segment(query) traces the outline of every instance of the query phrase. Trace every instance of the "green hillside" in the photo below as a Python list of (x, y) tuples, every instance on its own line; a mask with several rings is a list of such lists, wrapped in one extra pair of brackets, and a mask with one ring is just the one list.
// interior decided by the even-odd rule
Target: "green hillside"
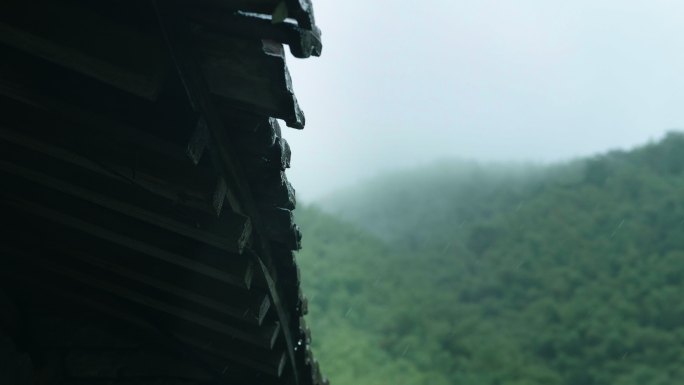
[(669, 385), (684, 382), (684, 135), (673, 133), (661, 141), (627, 152), (619, 151), (554, 167), (528, 166), (487, 166), (470, 163), (445, 163), (376, 179), (357, 189), (340, 193), (320, 203), (331, 215), (311, 206), (298, 209), (298, 221), (305, 232), (304, 248), (299, 255), (305, 289), (312, 305), (309, 320), (315, 336), (314, 344), (324, 370), (334, 384), (593, 385)]

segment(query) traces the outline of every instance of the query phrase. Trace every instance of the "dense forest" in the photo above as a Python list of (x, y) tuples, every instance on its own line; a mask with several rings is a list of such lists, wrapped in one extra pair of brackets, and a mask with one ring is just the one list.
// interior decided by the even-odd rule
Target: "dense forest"
[(550, 385), (670, 385), (684, 382), (684, 134), (670, 133), (663, 140), (628, 151), (618, 151), (557, 165), (484, 165), (471, 162), (446, 162), (378, 178), (298, 210), (297, 219), (304, 232), (304, 246), (298, 257), (310, 306), (308, 321), (313, 331), (315, 350), (323, 369), (335, 385), (369, 384)]

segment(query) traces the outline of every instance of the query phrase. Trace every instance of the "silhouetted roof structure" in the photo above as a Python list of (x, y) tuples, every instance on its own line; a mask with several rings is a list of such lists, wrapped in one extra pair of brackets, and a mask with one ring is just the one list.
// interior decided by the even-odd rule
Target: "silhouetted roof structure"
[(34, 377), (46, 384), (325, 384), (309, 349), (310, 336), (302, 317), (307, 311), (293, 252), (300, 247), (300, 233), (293, 221), (295, 194), (285, 175), (291, 152), (276, 118), (295, 128), (304, 127), (304, 116), (296, 101), (285, 61), (284, 43), (297, 58), (321, 55), (321, 37), (308, 0), (200, 0), (170, 1), (6, 0), (0, 6), (0, 156), (2, 241), (0, 245), (0, 361), (15, 363), (0, 376), (22, 385)]

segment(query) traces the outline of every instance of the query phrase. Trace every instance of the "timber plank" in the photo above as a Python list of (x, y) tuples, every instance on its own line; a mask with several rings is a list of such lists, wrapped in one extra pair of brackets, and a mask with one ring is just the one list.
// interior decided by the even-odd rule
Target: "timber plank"
[[(199, 6), (209, 7), (221, 10), (242, 11), (249, 13), (259, 13), (261, 17), (270, 22), (271, 15), (281, 1), (282, 0), (193, 0), (183, 0), (186, 7), (201, 5)], [(310, 0), (285, 0), (288, 11), (288, 17), (295, 19), (301, 27), (310, 30), (316, 27), (313, 12), (313, 8)]]
[(117, 385), (123, 382), (139, 383), (141, 378), (165, 377), (165, 385), (174, 380), (192, 381), (191, 384), (210, 383), (212, 378), (208, 373), (189, 363), (180, 355), (158, 349), (147, 347), (131, 351), (105, 350), (94, 351), (90, 350), (68, 350), (63, 357), (66, 375), (71, 379), (94, 380), (101, 381), (114, 380)]
[(198, 344), (194, 338), (181, 334), (176, 334), (176, 337), (181, 341), (195, 348), (201, 352), (208, 353), (211, 355), (220, 357), (244, 366), (264, 372), (276, 377), (280, 377), (283, 373), (285, 367), (287, 356), (283, 348), (277, 349), (261, 357), (258, 361), (249, 355), (242, 354), (242, 352), (229, 351), (222, 349), (214, 344)]
[[(3, 151), (0, 158), (16, 164), (14, 173), (23, 172), (26, 178), (60, 191), (69, 193), (113, 210), (130, 215), (144, 221), (187, 236), (222, 249), (228, 252), (239, 253), (243, 249), (251, 230), (251, 224), (246, 216), (225, 212), (218, 216), (210, 206), (208, 195), (204, 198), (195, 195), (194, 199), (182, 189), (173, 188), (145, 178), (139, 174), (128, 178), (116, 169), (77, 155), (66, 150), (0, 129), (0, 147)], [(27, 169), (20, 172), (16, 167)], [(158, 199), (158, 195), (167, 199)]]
[[(161, 87), (165, 67), (161, 40), (157, 37), (115, 22), (99, 14), (71, 4), (67, 2), (56, 3), (45, 1), (25, 3), (8, 0), (3, 6), (3, 13), (16, 17), (0, 21), (0, 42), (9, 45), (57, 64), (76, 71), (149, 100), (155, 100)], [(57, 13), (61, 17), (54, 17)]]
[(155, 298), (145, 293), (106, 279), (99, 275), (90, 275), (71, 266), (65, 265), (61, 260), (54, 258), (49, 259), (33, 255), (27, 256), (16, 252), (9, 255), (20, 260), (9, 259), (5, 262), (15, 270), (40, 277), (48, 282), (61, 286), (80, 288), (81, 296), (89, 298), (109, 298), (102, 303), (126, 303), (129, 308), (140, 314), (147, 314), (152, 319), (168, 328), (182, 330), (191, 329), (206, 335), (209, 341), (216, 340), (231, 340), (235, 339), (260, 348), (271, 349), (274, 343), (274, 337), (279, 331), (277, 324), (258, 326), (251, 326), (245, 325), (241, 328), (235, 327), (229, 323), (199, 314), (191, 310), (166, 301)]
[(227, 231), (223, 234), (216, 234), (189, 226), (186, 224), (137, 206), (130, 204), (107, 195), (92, 191), (53, 177), (47, 174), (41, 173), (5, 162), (0, 160), (0, 172), (14, 175), (34, 183), (38, 189), (56, 191), (78, 198), (101, 207), (130, 217), (147, 224), (152, 225), (192, 240), (203, 243), (230, 253), (240, 253), (244, 246), (246, 231), (248, 224), (247, 217), (235, 217), (234, 232)]
[[(96, 256), (96, 260), (87, 259), (93, 265), (104, 263), (124, 270), (134, 270), (137, 274), (151, 278), (149, 285), (159, 282), (167, 286), (189, 289), (195, 294), (225, 304), (226, 310), (237, 314), (241, 312), (243, 317), (248, 317), (258, 311), (259, 318), (264, 319), (263, 311), (267, 314), (271, 304), (264, 305), (266, 298), (262, 289), (250, 290), (207, 277), (179, 266), (163, 262), (120, 245), (104, 242), (100, 239), (78, 231), (61, 226), (26, 212), (4, 205), (0, 205), (3, 209), (4, 219), (13, 225), (5, 234), (12, 241), (5, 246), (14, 249), (26, 249), (26, 256), (59, 253), (67, 261), (84, 256), (91, 257)], [(121, 277), (121, 279), (127, 279), (135, 284), (134, 278)], [(163, 291), (165, 287), (159, 287), (155, 290)], [(87, 257), (81, 257), (82, 262)]]
[(231, 36), (255, 39), (267, 39), (289, 45), (291, 53), (298, 58), (307, 58), (311, 56), (320, 56), (322, 51), (321, 33), (318, 28), (309, 29), (301, 28), (296, 23), (289, 20), (274, 24), (263, 15), (241, 12), (227, 12), (222, 10), (192, 9), (189, 14), (192, 20), (202, 26), (217, 32)]
[(31, 214), (60, 225), (78, 231), (106, 242), (110, 242), (148, 256), (159, 261), (190, 271), (201, 276), (205, 276), (227, 285), (242, 287), (247, 287), (245, 275), (236, 276), (231, 273), (215, 268), (170, 251), (151, 245), (144, 241), (120, 234), (91, 221), (86, 221), (68, 214), (18, 198), (5, 196), (2, 203), (5, 207), (17, 209), (27, 214)]
[[(247, 187), (240, 177), (241, 170), (237, 169), (233, 159), (233, 151), (229, 151), (232, 144), (226, 141), (226, 135), (222, 130), (223, 124), (213, 102), (207, 83), (208, 79), (202, 75), (202, 71), (193, 54), (193, 37), (190, 27), (181, 14), (181, 10), (168, 3), (156, 1), (154, 3), (160, 26), (164, 34), (169, 52), (172, 56), (180, 79), (186, 86), (188, 98), (197, 109), (199, 113), (205, 116), (213, 139), (212, 157), (219, 166), (219, 170), (230, 184), (229, 189), (233, 191), (242, 202), (239, 212), (246, 211), (255, 220), (257, 229), (262, 227), (258, 212)], [(278, 321), (282, 327), (283, 340), (293, 379), (295, 384), (301, 383), (294, 355), (294, 348), (288, 315), (281, 301), (274, 283), (270, 278), (270, 274), (259, 256), (250, 252), (253, 256), (253, 260), (258, 261), (260, 274), (266, 280), (268, 289)], [(265, 246), (264, 242), (259, 236), (255, 235), (256, 246), (268, 257), (269, 250)]]
[[(26, 296), (42, 300), (52, 299), (51, 303), (71, 304), (94, 310), (124, 322), (140, 332), (145, 338), (182, 354), (202, 367), (209, 369), (211, 373), (220, 378), (239, 380), (245, 379), (244, 366), (239, 365), (224, 356), (234, 357), (239, 355), (253, 371), (248, 374), (261, 378), (260, 373), (266, 374), (275, 372), (276, 365), (270, 362), (275, 354), (234, 339), (226, 341), (201, 331), (176, 324), (165, 324), (153, 314), (147, 313), (142, 309), (138, 309), (99, 292), (88, 292), (86, 296), (81, 286), (69, 280), (57, 285), (53, 281), (54, 276), (41, 269), (29, 268), (22, 270), (16, 269), (10, 273), (6, 270), (0, 270), (0, 275), (6, 283), (23, 291)], [(218, 354), (206, 354), (206, 349), (217, 350)], [(179, 338), (176, 334), (188, 333), (188, 337)], [(236, 372), (226, 373), (227, 368), (236, 368)], [(273, 377), (269, 374), (264, 380)], [(67, 315), (61, 307), (63, 316)], [(201, 353), (199, 347), (204, 349)]]
[(212, 93), (227, 99), (233, 104), (240, 106), (260, 115), (280, 118), (286, 121), (289, 127), (303, 128), (305, 119), (295, 96), (285, 61), (285, 55), (281, 44), (272, 41), (260, 40), (251, 41), (237, 38), (229, 38), (206, 31), (199, 30), (195, 34), (201, 61), (201, 68), (206, 78), (209, 89)]
[(200, 313), (212, 315), (217, 319), (228, 317), (251, 324), (261, 325), (270, 306), (270, 301), (265, 293), (256, 292), (239, 298), (223, 298), (223, 300), (197, 293), (192, 288), (168, 282), (120, 265), (92, 254), (86, 254), (74, 252), (69, 252), (67, 258), (73, 258), (88, 266), (84, 266), (83, 270), (93, 271), (93, 267), (103, 274), (115, 276), (118, 281), (127, 282), (127, 286), (136, 288), (151, 295), (173, 302)]
[(155, 136), (128, 126), (117, 123), (103, 116), (78, 108), (71, 104), (47, 98), (24, 88), (5, 78), (0, 71), (0, 92), (45, 112), (52, 112), (74, 120), (69, 122), (29, 110), (17, 111), (15, 116), (10, 109), (10, 116), (5, 116), (4, 137), (27, 145), (38, 142), (61, 148), (96, 162), (106, 164), (129, 177), (151, 175), (156, 180), (186, 191), (189, 195), (200, 195), (213, 189), (217, 175), (204, 167), (196, 167), (188, 159), (183, 148)]

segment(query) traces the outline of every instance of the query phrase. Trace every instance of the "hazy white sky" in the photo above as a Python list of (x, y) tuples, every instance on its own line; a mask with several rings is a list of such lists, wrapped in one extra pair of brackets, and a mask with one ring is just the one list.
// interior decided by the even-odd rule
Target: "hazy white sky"
[(684, 128), (684, 0), (481, 0), (473, 1), (451, 0), (314, 0), (317, 22), (323, 31), (323, 57), (304, 60), (288, 59), (297, 97), (307, 116), (307, 126), (302, 132), (288, 129), (283, 133), (293, 148), (292, 168), (287, 173), (301, 200), (310, 201), (332, 191), (386, 170), (398, 169), (449, 157), (488, 160), (516, 160), (549, 161), (566, 159), (616, 148), (628, 148), (662, 136), (666, 130)]

